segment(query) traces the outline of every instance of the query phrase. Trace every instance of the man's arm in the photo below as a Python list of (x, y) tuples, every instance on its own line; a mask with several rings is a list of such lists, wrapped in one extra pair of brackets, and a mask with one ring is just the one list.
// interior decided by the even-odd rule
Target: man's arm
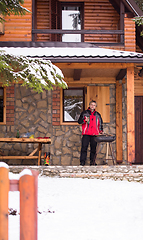
[(85, 123), (85, 119), (83, 111), (80, 115), (79, 120), (78, 118), (78, 123), (81, 124)]

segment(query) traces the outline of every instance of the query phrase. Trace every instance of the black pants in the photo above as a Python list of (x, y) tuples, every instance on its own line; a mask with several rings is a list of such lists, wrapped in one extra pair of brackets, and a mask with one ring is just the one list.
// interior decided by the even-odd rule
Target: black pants
[(96, 153), (96, 149), (97, 143), (95, 140), (94, 136), (87, 135), (83, 135), (82, 140), (82, 145), (81, 149), (80, 162), (81, 165), (85, 165), (85, 163), (87, 155), (87, 149), (90, 141), (90, 165), (94, 165), (94, 161)]

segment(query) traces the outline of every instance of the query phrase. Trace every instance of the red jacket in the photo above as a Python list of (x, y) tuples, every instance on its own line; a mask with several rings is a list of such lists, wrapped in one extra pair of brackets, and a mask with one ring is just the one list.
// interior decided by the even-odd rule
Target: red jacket
[[(88, 110), (82, 112), (79, 118), (78, 123), (81, 124), (82, 124), (82, 135), (97, 135), (102, 132), (103, 132), (103, 123), (100, 113), (95, 110), (96, 111), (91, 112), (90, 108), (86, 109)], [(87, 117), (91, 118), (90, 119), (89, 123), (85, 121), (86, 116)]]

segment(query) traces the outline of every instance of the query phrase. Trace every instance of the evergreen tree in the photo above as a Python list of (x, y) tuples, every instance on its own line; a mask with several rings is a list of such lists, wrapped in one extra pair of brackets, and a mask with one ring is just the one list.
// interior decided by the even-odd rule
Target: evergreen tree
[[(23, 15), (27, 13), (25, 12), (30, 12), (30, 11), (22, 6), (23, 3), (24, 5), (24, 0), (1, 0), (0, 3), (0, 11), (3, 16), (6, 16), (12, 14), (19, 15)], [(5, 20), (1, 17), (0, 16), (0, 21), (4, 21)]]
[[(143, 14), (142, 16), (136, 17), (133, 19), (138, 26), (139, 26), (143, 25)], [(136, 3), (143, 12), (143, 0), (135, 0)], [(143, 36), (143, 30), (141, 33), (141, 36)]]
[[(60, 69), (55, 66), (49, 61), (41, 59), (29, 58), (21, 56), (19, 57), (13, 55), (9, 55), (9, 54), (3, 51), (0, 51), (0, 81), (3, 85), (4, 86), (8, 86), (14, 83), (22, 82), (22, 84), (27, 86), (38, 92), (42, 92), (44, 88), (48, 90), (53, 89), (53, 86), (57, 86), (59, 87), (66, 88), (67, 86), (63, 79), (64, 78), (62, 73)], [(10, 14), (21, 15), (26, 14), (26, 12), (31, 12), (22, 6), (20, 5), (24, 3), (24, 0), (1, 0), (0, 3), (0, 11), (3, 16), (10, 15)], [(4, 21), (4, 19), (0, 17), (0, 22)]]
[(4, 86), (8, 86), (12, 84), (13, 83), (17, 83), (19, 82), (28, 87), (29, 87), (38, 92), (42, 92), (44, 88), (45, 89), (48, 90), (53, 89), (53, 86), (59, 86), (57, 87), (67, 88), (67, 84), (63, 81), (64, 77), (60, 69), (51, 63), (51, 61), (38, 58), (32, 58), (20, 56), (20, 57), (12, 55), (10, 55), (3, 51), (0, 51), (0, 81), (3, 85)]

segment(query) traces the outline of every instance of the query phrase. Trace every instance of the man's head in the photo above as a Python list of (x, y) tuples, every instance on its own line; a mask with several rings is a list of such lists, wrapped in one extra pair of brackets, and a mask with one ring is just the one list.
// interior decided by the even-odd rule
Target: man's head
[(97, 105), (96, 101), (92, 100), (91, 102), (90, 100), (89, 106), (92, 112), (93, 111), (94, 111), (97, 106)]

